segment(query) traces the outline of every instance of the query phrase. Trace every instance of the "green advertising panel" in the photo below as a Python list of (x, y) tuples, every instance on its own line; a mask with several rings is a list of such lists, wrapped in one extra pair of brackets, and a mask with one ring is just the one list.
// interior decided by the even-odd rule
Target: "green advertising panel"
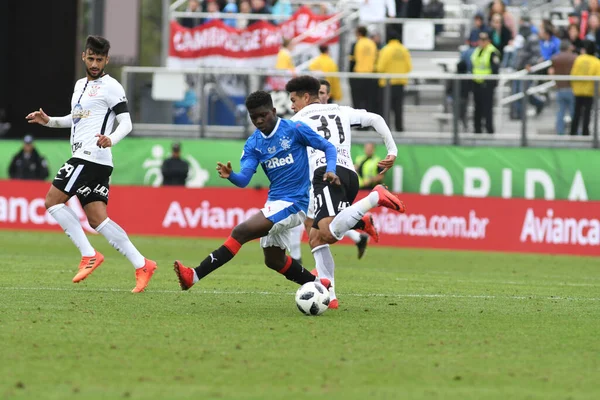
[[(503, 197), (584, 200), (600, 200), (600, 153), (593, 150), (498, 148), (437, 146), (399, 146), (398, 160), (393, 170), (386, 174), (385, 182), (395, 191), (413, 193)], [(136, 138), (132, 137), (120, 142), (113, 150), (115, 169), (111, 183), (117, 184), (161, 186), (160, 168), (163, 160), (170, 156), (171, 139)], [(218, 140), (181, 140), (182, 156), (191, 164), (187, 187), (230, 186), (229, 182), (218, 177), (215, 168), (217, 161), (226, 162), (231, 161), (235, 171), (239, 170), (239, 161), (244, 141)], [(51, 177), (70, 156), (69, 144), (65, 141), (41, 141), (36, 141), (36, 146), (49, 162)], [(8, 166), (12, 157), (23, 144), (19, 141), (0, 141), (0, 178), (7, 178)], [(260, 168), (250, 185), (254, 186), (268, 186), (268, 182)], [(354, 157), (362, 154), (362, 146), (354, 145), (352, 150)], [(384, 146), (378, 146), (377, 153), (383, 158), (386, 152)]]

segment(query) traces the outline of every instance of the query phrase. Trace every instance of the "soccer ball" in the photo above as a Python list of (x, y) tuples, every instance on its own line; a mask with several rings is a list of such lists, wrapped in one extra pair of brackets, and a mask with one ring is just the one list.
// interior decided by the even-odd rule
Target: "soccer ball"
[(328, 289), (319, 282), (308, 282), (303, 285), (297, 290), (295, 298), (298, 309), (304, 314), (316, 316), (321, 314), (327, 310), (330, 302), (330, 297)]

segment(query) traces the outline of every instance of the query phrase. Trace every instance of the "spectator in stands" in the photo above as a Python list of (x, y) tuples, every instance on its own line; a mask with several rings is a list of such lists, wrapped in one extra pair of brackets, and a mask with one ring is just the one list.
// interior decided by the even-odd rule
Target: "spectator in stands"
[[(180, 23), (183, 26), (189, 28), (193, 28), (200, 25), (204, 22), (202, 18), (198, 17), (199, 18), (191, 17), (184, 17), (186, 18), (181, 18)], [(189, 0), (188, 5), (186, 9), (187, 12), (203, 12), (202, 8), (201, 8), (199, 0)]]
[[(424, 5), (422, 12), (424, 18), (436, 19), (440, 19), (445, 17), (445, 13), (444, 6), (443, 2), (439, 0), (431, 0)], [(434, 29), (435, 35), (437, 35), (443, 31), (444, 24), (435, 24)]]
[[(223, 9), (223, 12), (226, 13), (237, 14), (238, 12), (238, 6), (235, 0), (228, 0), (227, 3)], [(227, 18), (223, 20), (225, 24), (231, 27), (236, 28), (238, 23), (236, 19), (234, 18)]]
[(596, 13), (592, 13), (589, 17), (588, 22), (588, 32), (585, 38), (593, 42), (598, 46), (600, 42), (600, 14)]
[(327, 76), (327, 73), (338, 72), (339, 69), (337, 64), (329, 54), (329, 47), (326, 45), (319, 46), (320, 55), (313, 60), (309, 65), (309, 70), (311, 71), (323, 73), (324, 78), (330, 83), (330, 97), (335, 102), (340, 102), (342, 99), (342, 91), (339, 77)]
[[(590, 117), (594, 94), (594, 81), (572, 81), (571, 85), (575, 99), (574, 113), (572, 121), (570, 135), (577, 135), (580, 121), (582, 119), (582, 133), (586, 136), (590, 135), (589, 128)], [(596, 44), (588, 40), (584, 40), (581, 55), (577, 56), (571, 71), (571, 76), (596, 76), (600, 75), (600, 60), (595, 56), (596, 52)]]
[(355, 167), (359, 180), (359, 189), (370, 190), (383, 181), (384, 175), (380, 172), (384, 170), (377, 165), (382, 160), (375, 153), (375, 145), (372, 143), (366, 143), (364, 146), (364, 154), (357, 157), (355, 161)]
[[(240, 14), (248, 14), (252, 13), (252, 9), (249, 0), (242, 0), (241, 2), (240, 0), (239, 8)], [(249, 24), (250, 20), (246, 18), (240, 18), (242, 19), (237, 19), (237, 29), (245, 29)]]
[[(350, 54), (350, 71), (357, 73), (371, 73), (375, 72), (375, 65), (378, 51), (375, 42), (367, 36), (367, 29), (363, 26), (359, 26), (356, 31), (356, 41), (352, 46)], [(379, 110), (378, 105), (378, 85), (377, 80), (354, 78), (350, 78), (350, 83), (354, 108), (365, 109), (375, 113)]]
[(503, 23), (503, 17), (499, 14), (494, 14), (491, 19), (491, 28), (490, 35), (491, 41), (494, 46), (500, 53), (502, 59), (504, 52), (504, 47), (508, 45), (511, 41), (513, 37), (511, 32)]
[[(410, 53), (403, 44), (399, 41), (397, 36), (391, 36), (388, 41), (387, 45), (383, 47), (378, 56), (376, 70), (380, 73), (392, 73), (405, 74), (412, 71), (412, 62)], [(400, 132), (404, 131), (403, 118), (403, 109), (404, 89), (409, 80), (405, 78), (398, 79), (380, 79), (379, 84), (381, 96), (381, 104), (384, 104), (386, 92), (386, 86), (390, 84), (390, 111), (394, 111), (395, 130)], [(384, 115), (384, 119), (391, 121), (391, 115)]]
[[(448, 98), (452, 100), (452, 104), (456, 101), (458, 102), (459, 114), (459, 118), (463, 125), (464, 131), (468, 131), (467, 111), (469, 94), (471, 90), (471, 82), (468, 80), (457, 80), (459, 85), (459, 99), (454, 99), (454, 80), (448, 80), (446, 86), (446, 94)], [(456, 74), (468, 74), (468, 65), (465, 60), (461, 60), (457, 63), (456, 70)]]
[[(482, 133), (482, 119), (486, 120), (486, 129), (489, 134), (494, 133), (493, 116), (493, 103), (494, 89), (496, 86), (496, 81), (477, 78), (473, 80), (474, 114), (474, 133)], [(498, 74), (500, 63), (500, 53), (491, 43), (488, 32), (481, 32), (479, 38), (479, 44), (471, 56), (472, 66), (472, 75), (487, 75)]]
[(218, 4), (216, 0), (206, 0), (205, 5), (206, 3), (206, 12), (214, 15), (212, 15), (204, 19), (204, 23), (206, 23), (215, 20), (219, 20), (221, 19), (213, 14), (215, 14), (220, 12), (219, 4)]
[[(567, 110), (572, 121), (573, 117), (575, 100), (572, 89), (569, 81), (556, 81), (556, 99), (559, 107), (556, 117), (556, 130), (559, 135), (565, 134), (565, 121), (564, 123), (565, 114)], [(567, 40), (562, 40), (560, 47), (560, 52), (552, 57), (552, 67), (550, 67), (548, 73), (551, 75), (568, 75), (570, 74), (577, 55), (571, 51), (571, 42)]]
[(507, 11), (505, 3), (501, 0), (493, 0), (488, 7), (488, 24), (491, 25), (491, 20), (494, 14), (499, 14), (502, 16), (504, 25), (508, 28), (511, 33), (511, 36), (515, 36), (517, 33), (517, 28), (516, 21), (514, 17), (511, 13)]
[(294, 64), (291, 52), (292, 48), (291, 40), (283, 38), (282, 46), (278, 53), (276, 62), (275, 69), (282, 70), (286, 70), (291, 72), (295, 72), (295, 64)]
[(163, 186), (185, 186), (185, 185), (189, 170), (189, 163), (181, 158), (181, 148), (180, 143), (176, 142), (172, 144), (172, 152), (171, 157), (165, 160), (164, 161), (161, 168), (161, 172), (163, 177)]
[[(271, 14), (271, 10), (265, 0), (251, 0), (252, 15), (253, 14), (269, 15)], [(261, 19), (250, 19), (248, 23), (248, 25), (250, 25), (256, 22), (261, 21)], [(265, 20), (265, 21), (270, 22), (272, 21), (269, 21)]]
[(24, 136), (24, 143), (22, 148), (13, 158), (9, 166), (8, 174), (11, 179), (36, 180), (45, 180), (48, 176), (48, 166), (44, 157), (38, 152), (33, 143), (33, 137), (29, 135)]
[[(293, 13), (292, 5), (290, 0), (276, 0), (273, 5), (271, 11), (273, 15), (284, 16), (289, 18)], [(282, 20), (278, 19), (275, 21), (279, 24), (286, 20)]]
[(578, 24), (570, 24), (568, 28), (568, 38), (570, 42), (572, 52), (577, 53), (575, 54), (580, 54), (582, 46), (583, 41), (580, 37), (580, 29)]
[(540, 41), (540, 53), (543, 60), (546, 61), (551, 59), (553, 55), (559, 53), (560, 49), (560, 39), (554, 35), (554, 27), (550, 21), (545, 20), (540, 27), (539, 35), (541, 40)]
[[(420, 18), (422, 14), (422, 6), (423, 8), (422, 0), (394, 0), (396, 9), (396, 18)], [(386, 35), (396, 35), (402, 41), (403, 27), (402, 23), (395, 23), (393, 24), (387, 24)]]
[(479, 41), (479, 32), (488, 32), (488, 28), (484, 22), (484, 16), (482, 12), (477, 12), (474, 17), (473, 22), (473, 26), (470, 32), (469, 39), (465, 42), (469, 46), (461, 55), (461, 60), (465, 61), (467, 67), (467, 71), (472, 71), (471, 61), (470, 59), (473, 52), (478, 45)]
[[(535, 27), (531, 23), (529, 17), (522, 17), (518, 36), (515, 40), (515, 46), (517, 47), (514, 67), (517, 70), (529, 69), (534, 65), (542, 61), (541, 56), (541, 48), (539, 35), (534, 32)], [(522, 101), (516, 101), (512, 103), (510, 117), (512, 119), (520, 119), (522, 116)], [(512, 83), (512, 94), (520, 93), (530, 86), (530, 82), (515, 80)], [(536, 113), (538, 114), (542, 112), (544, 106), (544, 102), (536, 96), (529, 96), (529, 102), (536, 107)]]
[(386, 33), (386, 27), (384, 21), (386, 17), (396, 18), (396, 5), (395, 0), (360, 0), (359, 15), (359, 24), (369, 25), (372, 27), (372, 31), (376, 31), (383, 37)]
[[(375, 31), (371, 36), (371, 38), (375, 43), (377, 47), (378, 50), (380, 50), (383, 48), (384, 44), (383, 44), (381, 35), (379, 32)], [(389, 33), (388, 36), (389, 38)]]

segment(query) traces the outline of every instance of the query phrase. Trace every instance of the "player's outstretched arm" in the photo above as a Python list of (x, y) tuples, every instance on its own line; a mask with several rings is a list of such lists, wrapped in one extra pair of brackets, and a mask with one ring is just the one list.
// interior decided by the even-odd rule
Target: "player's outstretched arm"
[(71, 114), (63, 117), (49, 117), (40, 107), (39, 111), (35, 111), (30, 113), (26, 116), (26, 120), (30, 123), (35, 123), (39, 124), (43, 126), (54, 128), (70, 128), (72, 124), (72, 119)]
[(396, 159), (398, 150), (389, 127), (381, 115), (363, 110), (359, 110), (349, 107), (344, 107), (350, 118), (352, 126), (358, 124), (364, 127), (372, 127), (380, 136), (382, 138), (387, 149), (388, 154), (385, 159), (379, 162), (378, 166), (383, 169), (380, 174), (382, 174), (392, 167)]
[(224, 179), (228, 179), (232, 173), (232, 168), (231, 163), (229, 160), (225, 166), (222, 162), (217, 162), (217, 166), (216, 169), (220, 177)]

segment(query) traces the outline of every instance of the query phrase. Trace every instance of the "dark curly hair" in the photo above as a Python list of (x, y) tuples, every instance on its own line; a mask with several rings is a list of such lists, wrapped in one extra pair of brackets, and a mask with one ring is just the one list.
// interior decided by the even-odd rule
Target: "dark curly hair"
[(90, 53), (97, 55), (102, 55), (107, 56), (109, 52), (110, 48), (110, 42), (103, 37), (99, 36), (89, 35), (86, 40), (86, 44), (85, 51), (90, 50)]
[(251, 110), (256, 109), (263, 106), (272, 109), (273, 107), (273, 101), (271, 96), (268, 92), (262, 91), (256, 91), (247, 96), (245, 101), (245, 105), (247, 110)]
[(300, 95), (307, 93), (312, 97), (318, 97), (318, 94), (321, 84), (319, 80), (309, 75), (303, 75), (294, 78), (287, 82), (285, 89), (288, 93), (295, 92)]

